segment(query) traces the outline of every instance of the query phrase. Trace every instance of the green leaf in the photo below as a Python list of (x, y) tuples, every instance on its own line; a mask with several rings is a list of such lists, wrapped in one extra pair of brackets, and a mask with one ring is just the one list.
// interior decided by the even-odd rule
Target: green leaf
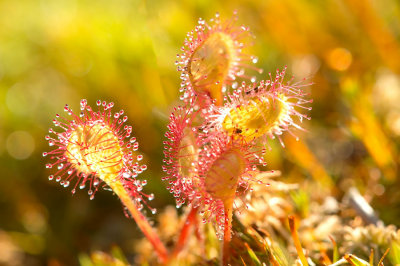
[(400, 243), (397, 241), (392, 241), (391, 248), (391, 250), (388, 257), (389, 257), (389, 259), (392, 264), (392, 265), (396, 265), (400, 264)]
[(129, 264), (127, 260), (120, 247), (115, 245), (111, 248), (111, 253), (114, 258), (119, 260), (128, 265)]
[(79, 262), (80, 265), (83, 266), (92, 266), (94, 265), (91, 260), (89, 256), (86, 254), (80, 254), (78, 258)]

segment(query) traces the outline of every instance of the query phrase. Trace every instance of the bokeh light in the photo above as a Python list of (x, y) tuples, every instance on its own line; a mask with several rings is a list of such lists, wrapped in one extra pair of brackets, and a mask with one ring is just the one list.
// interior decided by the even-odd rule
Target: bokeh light
[(350, 66), (352, 62), (352, 55), (347, 49), (338, 47), (339, 48), (335, 48), (328, 52), (327, 61), (329, 66), (333, 69), (339, 71), (343, 71), (347, 70)]
[(34, 149), (35, 145), (35, 143), (33, 138), (28, 132), (24, 131), (14, 131), (7, 137), (6, 144), (7, 150), (10, 155), (14, 158), (19, 160), (23, 160), (28, 158), (32, 153)]

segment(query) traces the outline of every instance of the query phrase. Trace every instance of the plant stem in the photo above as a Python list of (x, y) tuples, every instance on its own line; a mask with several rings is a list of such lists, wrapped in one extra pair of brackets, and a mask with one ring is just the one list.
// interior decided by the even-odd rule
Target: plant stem
[(232, 207), (233, 203), (231, 204), (227, 203), (223, 205), (225, 205), (224, 232), (223, 243), (222, 252), (222, 256), (221, 265), (228, 265), (229, 260), (230, 256), (230, 245), (231, 237), (232, 217)]
[(196, 219), (198, 208), (196, 208), (192, 207), (191, 211), (190, 211), (184, 224), (182, 229), (181, 230), (180, 235), (177, 242), (176, 241), (175, 247), (169, 259), (169, 261), (173, 261), (182, 250), (184, 248), (190, 234), (192, 227), (196, 221)]
[(120, 199), (123, 204), (128, 210), (134, 220), (145, 236), (153, 246), (156, 252), (161, 263), (165, 264), (168, 259), (168, 254), (167, 250), (153, 229), (149, 224), (146, 218), (138, 209), (136, 205), (131, 198), (123, 186), (120, 182), (110, 182), (108, 184)]

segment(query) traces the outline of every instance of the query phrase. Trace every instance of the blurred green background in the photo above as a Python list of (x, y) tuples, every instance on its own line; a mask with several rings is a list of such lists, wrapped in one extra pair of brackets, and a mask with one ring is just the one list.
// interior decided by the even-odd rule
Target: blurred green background
[(161, 181), (162, 141), (171, 108), (178, 103), (180, 79), (174, 63), (187, 32), (193, 29), (200, 17), (209, 20), (219, 11), (222, 18), (230, 18), (234, 10), (238, 10), (238, 25), (248, 25), (256, 38), (250, 52), (260, 58), (257, 66), (265, 70), (263, 75), (256, 75), (259, 81), (269, 72), (288, 65), (288, 79), (293, 75), (297, 81), (306, 76), (314, 82), (311, 92), (313, 100), (312, 120), (303, 125), (309, 132), (301, 135), (302, 141), (297, 142), (291, 137), (285, 138), (286, 148), (282, 150), (276, 142), (271, 152), (266, 155), (269, 164), (268, 168), (281, 170), (283, 179), (304, 184), (316, 184), (339, 199), (349, 186), (357, 186), (385, 223), (399, 225), (400, 211), (398, 160), (400, 128), (400, 7), (399, 1), (379, 0), (317, 0), (219, 1), (212, 0), (174, 2), (161, 0), (141, 1), (25, 0), (13, 1), (1, 0), (0, 5), (0, 265), (73, 265), (78, 263), (78, 255), (96, 250), (109, 250), (113, 244), (119, 245), (131, 261), (134, 255), (134, 241), (140, 234), (134, 222), (125, 217), (118, 199), (109, 192), (98, 192), (94, 201), (90, 201), (86, 191), (81, 191), (72, 197), (70, 191), (47, 179), (51, 172), (44, 168), (46, 160), (41, 154), (49, 148), (44, 138), (56, 113), (60, 113), (67, 102), (74, 110), (78, 109), (80, 99), (86, 98), (92, 106), (97, 99), (115, 102), (116, 109), (125, 109), (149, 168), (141, 177), (149, 181), (145, 191), (153, 191), (157, 198), (151, 204), (160, 210), (174, 202)]

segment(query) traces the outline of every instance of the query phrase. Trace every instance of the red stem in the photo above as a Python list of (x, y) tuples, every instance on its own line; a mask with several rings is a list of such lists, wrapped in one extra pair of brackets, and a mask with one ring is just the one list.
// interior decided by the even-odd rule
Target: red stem
[(110, 186), (116, 194), (119, 197), (123, 204), (128, 210), (134, 220), (145, 236), (153, 246), (156, 252), (161, 263), (166, 264), (168, 259), (168, 252), (164, 245), (161, 241), (158, 236), (153, 229), (149, 224), (145, 216), (138, 210), (136, 205), (131, 198), (121, 183), (117, 182), (110, 182)]
[(195, 224), (197, 215), (198, 208), (193, 207), (189, 213), (185, 222), (182, 229), (181, 230), (180, 235), (177, 242), (176, 241), (175, 247), (169, 259), (169, 261), (173, 261), (182, 250), (184, 248), (190, 234), (193, 225)]
[(222, 256), (221, 265), (228, 265), (229, 260), (230, 256), (230, 245), (231, 237), (232, 217), (232, 206), (228, 207), (228, 209), (225, 205), (225, 215), (224, 220), (225, 218), (224, 225), (224, 234), (222, 252)]

